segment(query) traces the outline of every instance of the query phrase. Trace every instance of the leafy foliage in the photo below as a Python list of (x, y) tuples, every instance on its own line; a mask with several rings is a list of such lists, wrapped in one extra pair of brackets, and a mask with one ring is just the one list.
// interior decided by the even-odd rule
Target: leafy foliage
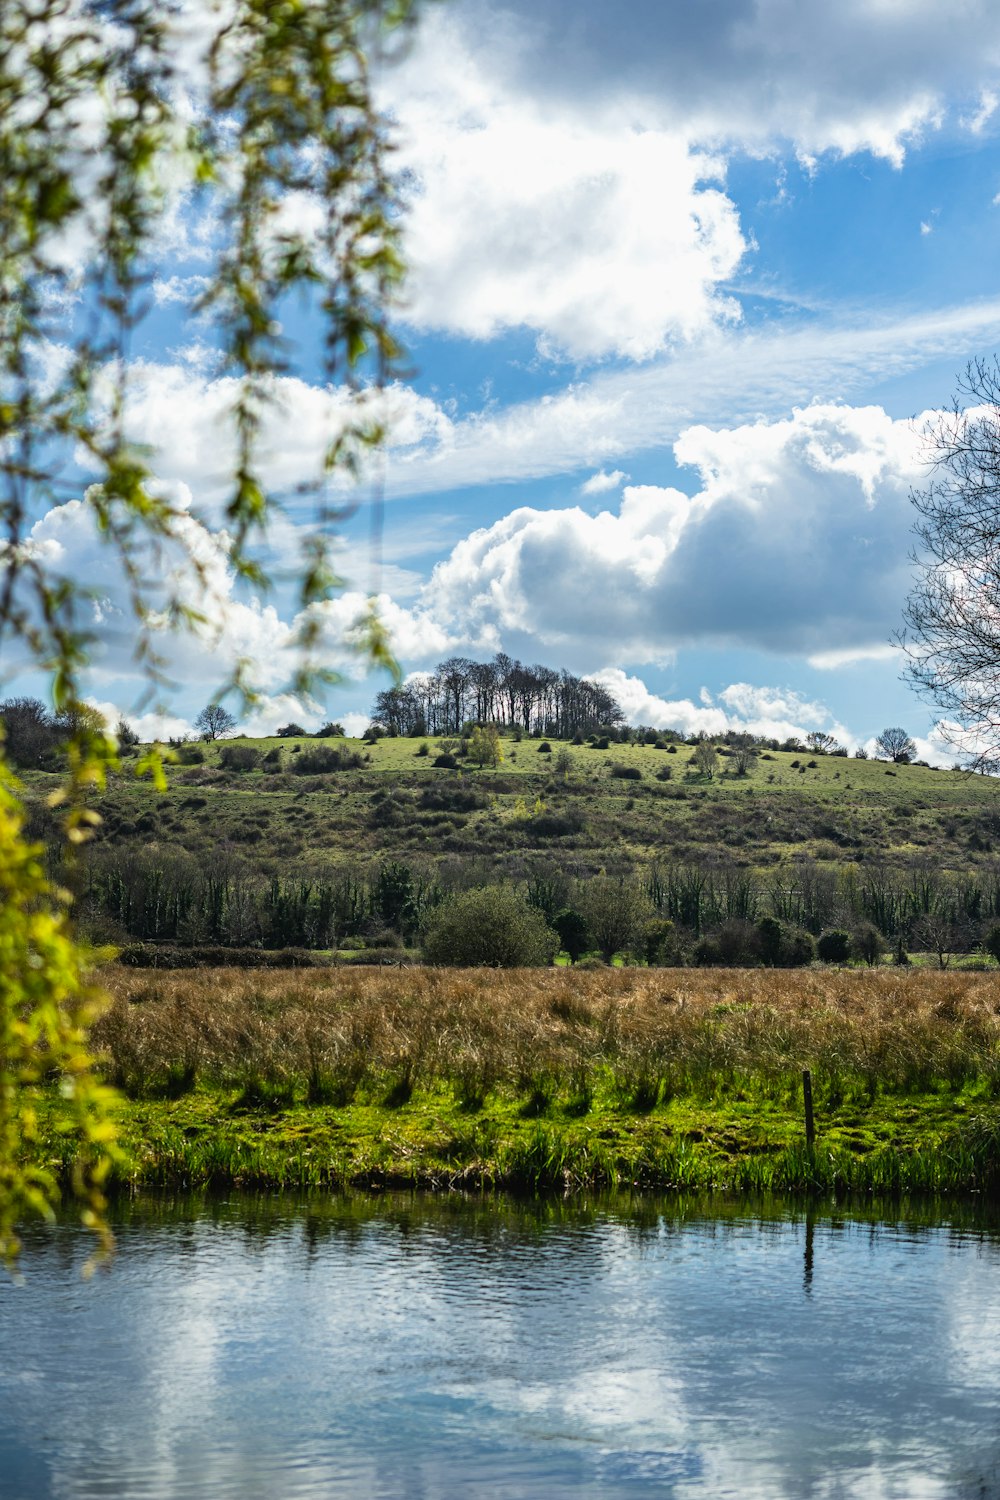
[[(211, 642), (212, 558), (223, 543), (231, 569), (254, 588), (268, 582), (253, 549), (274, 511), (257, 454), (260, 432), (289, 356), (275, 313), (279, 301), (301, 292), (316, 310), (326, 378), (353, 386), (312, 487), (317, 525), (303, 543), (299, 569), (301, 619), (292, 687), (301, 692), (330, 675), (319, 661), (321, 617), (314, 608), (339, 586), (327, 555), (332, 514), (324, 498), (333, 468), (357, 472), (361, 453), (382, 436), (378, 415), (358, 376), (377, 386), (392, 374), (398, 353), (386, 312), (401, 274), (399, 214), (387, 169), (388, 133), (372, 99), (367, 50), (411, 19), (414, 0), (243, 0), (202, 8), (193, 46), (189, 9), (136, 0), (6, 0), (0, 12), (0, 645), (48, 672), (56, 719), (26, 713), (24, 699), (4, 705), (10, 758), (29, 764), (64, 744), (64, 832), (70, 848), (86, 839), (97, 821), (86, 800), (115, 758), (115, 744), (82, 704), (81, 680), (92, 638), (87, 584), (59, 570), (30, 536), (39, 515), (56, 500), (80, 497), (67, 458), (72, 455), (96, 475), (81, 502), (120, 564), (136, 626), (136, 655), (154, 682), (164, 680), (156, 632), (184, 626)], [(27, 1208), (45, 1209), (56, 1189), (48, 1174), (26, 1163), (34, 1129), (30, 1094), (43, 1072), (62, 1079), (66, 1117), (82, 1143), (75, 1177), (91, 1223), (102, 1228), (100, 1188), (113, 1131), (86, 1049), (86, 1027), (98, 998), (84, 978), (85, 954), (74, 945), (65, 895), (48, 884), (18, 808), (19, 790), (0, 761), (0, 1249), (12, 1253), (14, 1220)], [(231, 410), (232, 486), (217, 530), (170, 497), (129, 435), (130, 347), (163, 228), (181, 205), (212, 226), (210, 270), (194, 308), (236, 393)], [(372, 661), (392, 665), (384, 630), (372, 611), (358, 632)], [(291, 199), (319, 205), (317, 231), (287, 229), (282, 214)], [(164, 786), (160, 752), (138, 756), (134, 767)], [(228, 686), (253, 696), (244, 664), (237, 663)], [(195, 579), (207, 603), (196, 608), (178, 580)]]
[(67, 894), (53, 886), (44, 873), (39, 848), (25, 841), (15, 782), (0, 768), (0, 1259), (12, 1260), (19, 1247), (14, 1226), (28, 1210), (51, 1216), (58, 1186), (47, 1168), (32, 1161), (31, 1148), (38, 1132), (34, 1096), (42, 1080), (55, 1073), (61, 1080), (58, 1128), (78, 1134), (81, 1145), (74, 1164), (74, 1188), (84, 1203), (84, 1221), (100, 1230), (103, 1245), (110, 1241), (104, 1226), (102, 1184), (115, 1157), (114, 1128), (106, 1112), (111, 1092), (98, 1081), (87, 1048), (87, 1027), (100, 1010), (101, 994), (85, 975), (86, 955), (75, 942), (69, 923)]
[(429, 963), (461, 966), (530, 967), (550, 963), (558, 947), (558, 940), (540, 912), (529, 904), (523, 895), (509, 887), (492, 886), (468, 891), (443, 904), (430, 919), (424, 945), (425, 957)]

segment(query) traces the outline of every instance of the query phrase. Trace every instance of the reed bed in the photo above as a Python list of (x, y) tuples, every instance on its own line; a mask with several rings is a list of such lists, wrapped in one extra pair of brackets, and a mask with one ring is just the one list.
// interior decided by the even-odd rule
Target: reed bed
[[(112, 968), (104, 975), (112, 1000), (93, 1031), (108, 1077), (125, 1095), (120, 1121), (127, 1160), (118, 1177), (132, 1186), (238, 1185), (277, 1189), (409, 1186), (563, 1191), (599, 1186), (819, 1194), (1000, 1193), (1000, 983), (989, 974), (891, 971), (556, 970), (138, 971)], [(803, 1140), (802, 1069), (810, 1069), (819, 1126), (815, 1149)], [(68, 1146), (52, 1132), (46, 1138), (47, 1165), (69, 1172)]]
[(554, 1101), (584, 1116), (599, 1097), (642, 1112), (676, 1097), (705, 1098), (747, 1090), (782, 1095), (808, 1066), (821, 1102), (971, 1088), (1000, 1097), (1000, 984), (991, 974), (870, 971), (454, 970), (273, 972), (218, 970), (154, 973), (113, 969), (105, 976), (112, 1002), (93, 1032), (110, 1080), (134, 1098), (180, 1095), (201, 1083), (283, 1102), (346, 1104), (359, 1097), (391, 1106), (405, 1104), (417, 1089), (448, 1087), (463, 1106), (474, 1111), (492, 1093), (521, 1098), (541, 1116)]

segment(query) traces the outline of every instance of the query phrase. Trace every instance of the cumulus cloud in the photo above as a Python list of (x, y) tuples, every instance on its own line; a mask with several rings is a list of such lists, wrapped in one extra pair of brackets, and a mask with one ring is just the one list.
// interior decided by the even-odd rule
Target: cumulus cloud
[(499, 66), (496, 48), (473, 45), (462, 23), (443, 14), (428, 18), (416, 56), (386, 83), (400, 126), (400, 153), (408, 197), (407, 256), (412, 273), (406, 316), (415, 326), (485, 339), (513, 326), (534, 329), (545, 354), (583, 360), (617, 354), (640, 360), (738, 316), (738, 306), (719, 289), (737, 268), (746, 248), (734, 205), (720, 189), (726, 166), (719, 154), (694, 148), (681, 130), (644, 122), (624, 107), (595, 114), (584, 105), (523, 88)]
[[(174, 489), (178, 542), (148, 555), (149, 588), (146, 599), (152, 608), (151, 645), (162, 661), (162, 671), (183, 701), (180, 716), (166, 715), (160, 707), (137, 723), (142, 733), (183, 733), (190, 715), (243, 664), (249, 681), (263, 695), (247, 723), (262, 734), (283, 719), (297, 718), (314, 728), (328, 715), (322, 706), (289, 696), (287, 687), (300, 660), (296, 643), (305, 616), (291, 611), (286, 619), (276, 603), (241, 595), (229, 558), (229, 537), (204, 529), (190, 512), (191, 494), (180, 484)], [(114, 550), (98, 535), (91, 507), (79, 499), (54, 508), (34, 527), (29, 541), (54, 579), (64, 574), (86, 582), (88, 593), (81, 607), (95, 637), (87, 683), (94, 701), (116, 716), (142, 697), (149, 683), (136, 654), (136, 624), (127, 586)], [(366, 594), (351, 590), (308, 608), (309, 621), (320, 626), (319, 659), (348, 680), (362, 680), (369, 670), (363, 644), (370, 602)], [(452, 636), (423, 608), (410, 609), (384, 594), (375, 603), (396, 652), (405, 660), (424, 660), (447, 652)], [(187, 630), (170, 629), (167, 606), (170, 597), (204, 616), (204, 621)]]
[(857, 0), (849, 5), (826, 5), (817, 0), (721, 0), (708, 8), (676, 0), (640, 0), (612, 9), (596, 0), (549, 0), (543, 8), (524, 0), (458, 0), (448, 14), (471, 58), (522, 89), (540, 93), (554, 110), (574, 100), (594, 112), (628, 100), (635, 116), (684, 131), (690, 139), (762, 150), (787, 141), (803, 158), (866, 151), (899, 164), (909, 144), (947, 124), (960, 131), (981, 132), (995, 112), (1000, 56), (1000, 26), (991, 0), (966, 0), (959, 22), (932, 0)]
[(591, 515), (577, 506), (542, 511), (524, 506), (462, 540), (435, 569), (425, 594), (429, 606), (453, 633), (489, 646), (505, 634), (520, 633), (549, 648), (606, 662), (657, 660), (685, 645), (755, 647), (789, 655), (871, 650), (883, 645), (896, 622), (909, 579), (906, 543), (910, 519), (909, 488), (923, 473), (914, 424), (894, 421), (880, 408), (819, 405), (796, 411), (790, 419), (730, 429), (689, 428), (674, 446), (677, 460), (697, 471), (701, 485), (694, 495), (649, 485), (625, 487), (619, 508)]
[[(278, 376), (265, 382), (258, 462), (266, 484), (275, 492), (291, 494), (320, 480), (326, 450), (351, 422), (382, 422), (388, 427), (388, 453), (403, 456), (415, 445), (447, 439), (452, 422), (433, 401), (398, 383), (357, 397), (345, 387), (318, 386), (293, 376)], [(125, 420), (129, 437), (151, 452), (151, 463), (160, 479), (196, 485), (199, 499), (217, 501), (230, 496), (236, 463), (236, 436), (232, 415), (240, 390), (236, 378), (215, 376), (198, 361), (166, 363), (139, 360), (131, 365)]]
[(729, 731), (745, 732), (782, 741), (790, 737), (802, 738), (812, 730), (824, 730), (845, 745), (854, 744), (853, 737), (823, 704), (810, 701), (794, 690), (755, 686), (745, 683), (733, 683), (714, 696), (703, 687), (697, 704), (689, 698), (669, 700), (652, 693), (641, 679), (618, 668), (608, 668), (592, 675), (591, 679), (604, 686), (621, 706), (629, 722), (661, 729), (673, 729), (686, 736), (701, 733), (718, 737)]

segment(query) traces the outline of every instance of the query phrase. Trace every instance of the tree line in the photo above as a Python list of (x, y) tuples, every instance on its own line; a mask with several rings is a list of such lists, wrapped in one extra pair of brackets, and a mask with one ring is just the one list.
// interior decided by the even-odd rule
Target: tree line
[[(444, 949), (433, 933), (449, 911), (451, 951), (479, 963), (454, 935), (464, 930), (480, 952), (484, 914), (455, 915), (455, 907), (474, 891), (506, 891), (509, 897), (482, 897), (503, 921), (509, 898), (539, 914), (546, 929), (573, 959), (597, 951), (607, 960), (623, 952), (646, 962), (711, 964), (802, 963), (816, 956), (876, 956), (887, 948), (932, 951), (944, 967), (951, 955), (984, 944), (1000, 918), (1000, 870), (959, 876), (944, 874), (928, 863), (828, 867), (808, 860), (766, 876), (723, 861), (656, 863), (636, 875), (576, 874), (545, 863), (504, 882), (485, 882), (472, 863), (459, 862), (446, 869), (387, 859), (360, 869), (264, 875), (234, 851), (222, 849), (206, 862), (188, 854), (147, 848), (104, 849), (92, 853), (81, 903), (96, 936), (111, 940), (264, 949), (421, 949), (441, 962)], [(837, 932), (845, 939), (839, 946), (824, 941)]]
[(428, 734), (458, 735), (470, 723), (544, 734), (563, 739), (620, 726), (626, 717), (613, 695), (598, 683), (540, 665), (527, 666), (502, 652), (486, 663), (455, 656), (442, 661), (433, 672), (416, 676), (403, 685), (379, 692), (372, 710), (372, 724), (390, 736), (418, 736)]

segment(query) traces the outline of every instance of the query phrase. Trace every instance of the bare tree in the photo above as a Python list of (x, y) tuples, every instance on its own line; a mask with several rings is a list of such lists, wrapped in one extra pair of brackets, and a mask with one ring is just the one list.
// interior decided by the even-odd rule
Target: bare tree
[(910, 494), (917, 516), (913, 529), (917, 544), (913, 559), (919, 571), (904, 610), (905, 629), (896, 637), (909, 658), (906, 675), (919, 691), (950, 715), (939, 728), (976, 769), (1000, 770), (1000, 359), (990, 361), (978, 360), (968, 365), (950, 409), (924, 429), (933, 476), (925, 489)]
[(820, 731), (814, 731), (806, 734), (806, 745), (810, 752), (828, 754), (837, 748), (837, 742), (834, 736), (826, 732)]
[(236, 720), (232, 714), (219, 704), (210, 704), (199, 713), (195, 720), (195, 726), (202, 734), (205, 739), (213, 741), (232, 731), (236, 726)]
[(691, 759), (697, 771), (710, 779), (718, 767), (719, 760), (717, 750), (714, 744), (707, 740), (701, 740), (695, 748)]
[(884, 757), (898, 764), (907, 764), (916, 757), (916, 745), (904, 729), (897, 727), (891, 727), (883, 730), (875, 740), (876, 754), (878, 758)]
[(733, 737), (730, 742), (732, 751), (733, 767), (738, 776), (746, 776), (753, 770), (757, 759), (757, 747), (752, 738), (749, 734), (740, 734)]

